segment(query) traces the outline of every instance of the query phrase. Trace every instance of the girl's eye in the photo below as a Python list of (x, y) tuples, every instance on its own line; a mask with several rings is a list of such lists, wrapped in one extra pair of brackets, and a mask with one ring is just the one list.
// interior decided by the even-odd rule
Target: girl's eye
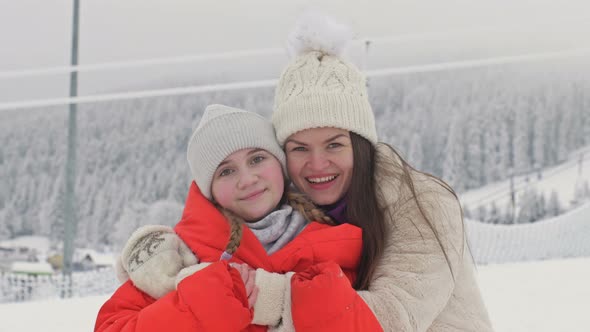
[(224, 169), (220, 172), (219, 171), (219, 176), (221, 177), (229, 175), (233, 173), (234, 171), (231, 169), (226, 169), (228, 168)]
[(260, 155), (257, 155), (253, 157), (251, 161), (252, 164), (257, 164), (261, 162), (266, 159), (264, 156)]
[(298, 146), (293, 148), (289, 151), (306, 151), (305, 147), (301, 146)]
[(341, 143), (333, 142), (335, 143), (330, 143), (328, 146), (328, 148), (333, 149), (333, 148), (337, 148), (343, 146)]

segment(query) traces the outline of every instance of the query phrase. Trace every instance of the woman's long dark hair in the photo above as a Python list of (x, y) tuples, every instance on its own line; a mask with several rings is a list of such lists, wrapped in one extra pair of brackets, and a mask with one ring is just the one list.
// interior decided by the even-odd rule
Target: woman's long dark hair
[[(439, 178), (415, 169), (406, 162), (393, 147), (387, 145), (399, 159), (402, 165), (390, 164), (385, 160), (379, 160), (382, 164), (378, 164), (376, 147), (365, 138), (350, 131), (353, 154), (353, 173), (350, 186), (347, 195), (347, 208), (346, 213), (347, 221), (363, 229), (363, 243), (360, 263), (358, 269), (358, 274), (353, 287), (358, 290), (367, 290), (373, 277), (377, 262), (381, 257), (384, 251), (386, 234), (394, 230), (388, 228), (385, 212), (383, 208), (379, 205), (380, 199), (384, 199), (379, 189), (382, 185), (376, 183), (375, 172), (384, 174), (383, 181), (392, 181), (399, 182), (400, 191), (404, 185), (412, 194), (411, 200), (414, 200), (420, 212), (432, 230), (447, 261), (451, 273), (455, 278), (447, 251), (443, 247), (440, 237), (432, 222), (427, 216), (418, 198), (410, 172), (419, 172), (431, 178), (456, 197), (455, 193), (449, 185)], [(394, 217), (388, 214), (389, 219)], [(462, 248), (459, 254), (463, 254)]]
[(357, 226), (363, 230), (363, 240), (361, 256), (357, 277), (353, 286), (356, 290), (367, 290), (373, 275), (377, 260), (382, 256), (385, 244), (386, 224), (383, 211), (379, 206), (375, 188), (377, 188), (375, 181), (376, 150), (373, 144), (361, 136), (350, 132), (353, 155), (353, 172), (349, 189), (347, 195), (346, 217), (348, 222)]

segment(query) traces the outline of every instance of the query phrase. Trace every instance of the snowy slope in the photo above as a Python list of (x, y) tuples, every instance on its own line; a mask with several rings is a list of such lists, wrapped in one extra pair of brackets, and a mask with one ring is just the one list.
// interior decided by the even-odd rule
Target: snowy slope
[(547, 259), (590, 256), (590, 202), (560, 216), (532, 223), (512, 225), (488, 224), (470, 220), (465, 221), (470, 245), (474, 259), (480, 264)]
[[(573, 209), (556, 217), (541, 220), (531, 223), (506, 225), (502, 224), (492, 224), (466, 219), (466, 227), (471, 249), (475, 260), (480, 264), (499, 263), (570, 257), (590, 257), (590, 201)], [(533, 186), (547, 197), (554, 190), (561, 201), (562, 207), (567, 207), (574, 196), (574, 189), (576, 184), (584, 181), (590, 181), (590, 148), (585, 148), (571, 154), (567, 161), (555, 167), (543, 170), (541, 179), (534, 175), (527, 182), (525, 177), (515, 178), (515, 188), (517, 192), (517, 206), (519, 194), (529, 186)], [(509, 181), (505, 181), (488, 185), (478, 189), (469, 191), (460, 195), (460, 199), (463, 206), (468, 207), (473, 211), (480, 204), (490, 204), (493, 200), (498, 207), (506, 206), (510, 198)], [(580, 168), (580, 159), (584, 160)]]

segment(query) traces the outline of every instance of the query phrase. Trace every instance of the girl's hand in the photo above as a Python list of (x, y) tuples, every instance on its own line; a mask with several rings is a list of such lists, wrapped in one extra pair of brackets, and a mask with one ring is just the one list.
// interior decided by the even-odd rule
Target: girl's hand
[(256, 275), (256, 270), (252, 268), (246, 264), (242, 263), (231, 263), (230, 265), (238, 271), (243, 280), (248, 298), (249, 307), (253, 308), (257, 298), (259, 290), (255, 283)]

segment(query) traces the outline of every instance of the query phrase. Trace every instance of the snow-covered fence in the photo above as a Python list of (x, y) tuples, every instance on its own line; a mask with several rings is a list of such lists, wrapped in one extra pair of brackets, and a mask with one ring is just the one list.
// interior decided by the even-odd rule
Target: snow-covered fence
[(5, 302), (13, 302), (54, 298), (64, 296), (71, 296), (78, 297), (112, 293), (119, 286), (113, 268), (103, 268), (95, 270), (82, 272), (74, 272), (70, 278), (61, 274), (49, 275), (32, 275), (9, 273), (0, 273), (0, 303)]
[(470, 245), (474, 259), (478, 264), (499, 263), (557, 258), (590, 256), (590, 202), (564, 214), (550, 219), (533, 223), (512, 225), (488, 224), (470, 220), (466, 220), (466, 227)]

